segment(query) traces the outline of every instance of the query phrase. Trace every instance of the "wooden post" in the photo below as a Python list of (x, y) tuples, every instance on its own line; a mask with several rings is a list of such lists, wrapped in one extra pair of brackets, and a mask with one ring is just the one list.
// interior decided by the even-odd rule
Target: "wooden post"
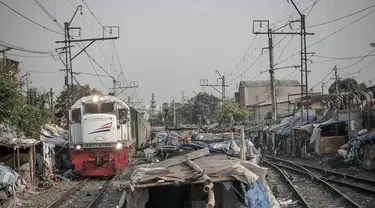
[(33, 164), (32, 166), (33, 160), (32, 153), (32, 149), (33, 148), (29, 147), (29, 168), (30, 180), (30, 184), (33, 184)]
[(17, 169), (19, 174), (21, 174), (20, 171), (20, 159), (19, 150), (19, 146), (15, 147), (17, 148)]
[(241, 126), (241, 131), (242, 145), (241, 149), (240, 154), (241, 157), (239, 157), (243, 160), (245, 160), (245, 139), (244, 126)]

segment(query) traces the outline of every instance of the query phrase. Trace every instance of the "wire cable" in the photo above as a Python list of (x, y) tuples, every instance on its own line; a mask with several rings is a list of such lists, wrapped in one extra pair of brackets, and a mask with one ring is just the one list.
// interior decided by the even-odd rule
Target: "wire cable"
[(261, 57), (261, 56), (265, 54), (266, 53), (261, 53), (249, 67), (243, 72), (241, 74), (235, 78), (234, 78), (228, 82), (231, 82), (243, 76), (247, 71), (251, 69), (254, 65)]
[(64, 31), (64, 27), (60, 24), (54, 16), (52, 16), (52, 15), (38, 0), (34, 0), (34, 1), (44, 12), (45, 13), (46, 13), (53, 22), (55, 22), (56, 25), (63, 31)]
[(57, 31), (49, 28), (40, 24), (41, 23), (38, 23), (31, 19), (25, 16), (19, 12), (9, 6), (2, 1), (0, 1), (0, 3), (4, 5), (6, 7), (11, 10), (15, 13), (32, 23), (46, 30), (60, 35), (64, 35), (64, 34)]
[(357, 73), (359, 73), (364, 70), (366, 69), (375, 62), (375, 59), (372, 60), (372, 61), (362, 68), (358, 70), (355, 72), (350, 73), (347, 75), (353, 75)]
[[(305, 48), (309, 48), (319, 43), (320, 43), (325, 40), (342, 31), (352, 25), (358, 22), (364, 18), (375, 12), (375, 10), (372, 11), (363, 16), (340, 29), (319, 40), (308, 46)], [(283, 60), (279, 63), (276, 65), (283, 63), (288, 60), (297, 55), (301, 53), (300, 52), (296, 52), (287, 58)]]
[[(230, 77), (233, 73), (238, 67), (242, 62), (246, 60), (245, 57), (254, 43), (257, 37), (257, 34), (253, 39), (249, 46), (248, 47), (246, 51), (240, 60), (229, 74)], [(249, 56), (252, 54), (248, 55)]]
[(0, 46), (6, 47), (7, 48), (11, 48), (11, 49), (25, 52), (29, 53), (44, 54), (52, 54), (53, 56), (53, 53), (48, 51), (39, 51), (28, 49), (21, 47), (15, 45), (4, 41), (0, 40)]
[(368, 57), (368, 55), (373, 54), (371, 53), (375, 51), (375, 48), (373, 49), (365, 56), (363, 57), (359, 60), (355, 62), (354, 63), (344, 67), (339, 68), (337, 69), (341, 69), (340, 70), (349, 68), (357, 64), (363, 60), (367, 57)]
[(356, 12), (349, 14), (339, 18), (325, 22), (310, 26), (306, 27), (308, 28), (312, 28), (328, 24), (344, 19), (357, 14), (372, 8), (375, 7), (375, 5), (372, 5)]

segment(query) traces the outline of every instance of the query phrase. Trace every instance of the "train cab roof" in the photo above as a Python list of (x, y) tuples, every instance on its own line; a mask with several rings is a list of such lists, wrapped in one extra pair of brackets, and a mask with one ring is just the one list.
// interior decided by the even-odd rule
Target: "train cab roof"
[(104, 95), (100, 96), (96, 95), (89, 95), (91, 96), (86, 96), (81, 98), (74, 103), (71, 107), (71, 109), (74, 108), (78, 108), (82, 107), (85, 103), (92, 103), (99, 102), (108, 101), (121, 104), (121, 105), (129, 110), (130, 110), (129, 106), (123, 101), (117, 97), (110, 95)]

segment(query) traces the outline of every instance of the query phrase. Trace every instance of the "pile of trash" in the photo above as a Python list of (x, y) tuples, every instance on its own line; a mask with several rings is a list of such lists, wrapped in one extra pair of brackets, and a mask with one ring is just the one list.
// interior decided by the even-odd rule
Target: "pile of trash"
[(26, 187), (26, 183), (18, 173), (11, 168), (7, 166), (3, 165), (0, 164), (0, 205), (3, 203), (11, 197), (16, 197), (16, 193), (22, 192)]

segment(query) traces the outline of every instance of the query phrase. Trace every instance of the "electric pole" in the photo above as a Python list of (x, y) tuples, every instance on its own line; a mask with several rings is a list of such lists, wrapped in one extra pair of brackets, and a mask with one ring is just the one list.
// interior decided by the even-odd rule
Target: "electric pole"
[[(213, 85), (208, 84), (208, 80), (206, 79), (201, 79), (200, 82), (200, 86), (209, 86), (211, 87), (222, 95), (222, 102), (223, 104), (226, 98), (225, 92), (225, 88), (230, 85), (226, 85), (225, 78), (225, 76), (223, 76), (218, 72), (220, 71), (216, 70), (215, 71), (219, 76), (218, 80), (219, 79), (221, 80), (221, 84), (217, 84)], [(224, 115), (223, 110), (221, 110), (221, 116), (223, 119)], [(220, 91), (215, 87), (222, 87), (222, 90)], [(222, 126), (222, 134), (223, 132), (223, 123)]]
[(53, 90), (54, 89), (50, 88), (50, 102), (51, 116), (51, 122), (53, 125), (54, 121), (54, 110), (53, 97), (54, 95)]
[(268, 41), (269, 59), (270, 67), (269, 71), (270, 75), (270, 84), (271, 94), (272, 112), (272, 117), (275, 122), (277, 120), (277, 116), (275, 100), (276, 95), (275, 86), (274, 68), (273, 57), (273, 45), (272, 32), (270, 28), (268, 31)]
[(324, 94), (324, 82), (322, 82), (322, 89), (321, 92), (323, 96)]
[(331, 80), (335, 80), (335, 84), (336, 94), (339, 95), (339, 83), (341, 79), (338, 75), (338, 73), (337, 66), (334, 66), (333, 70), (335, 71), (334, 76), (336, 77), (331, 78)]
[[(304, 110), (303, 108), (304, 92), (306, 88), (306, 94), (308, 99), (308, 87), (307, 83), (308, 77), (307, 62), (306, 39), (306, 35), (314, 35), (314, 33), (306, 33), (305, 15), (302, 14), (297, 7), (293, 1), (294, 0), (291, 0), (292, 3), (298, 13), (299, 13), (300, 17), (300, 24), (301, 22), (300, 32), (275, 32), (279, 29), (277, 29), (274, 31), (270, 31), (269, 22), (269, 20), (254, 20), (253, 23), (253, 34), (268, 34), (266, 35), (273, 34), (294, 35), (300, 35), (301, 37), (301, 55), (300, 59), (301, 63), (300, 62), (301, 74), (301, 109), (300, 107), (301, 113), (301, 120), (303, 125), (303, 120)], [(268, 31), (259, 32), (256, 32), (255, 29), (255, 23), (259, 23), (261, 29), (265, 23)], [(307, 117), (308, 115), (309, 114), (307, 110)], [(270, 69), (271, 71), (271, 67), (270, 65)], [(271, 88), (273, 88), (272, 85)], [(272, 91), (271, 94), (273, 93)], [(308, 123), (308, 118), (307, 121)]]

